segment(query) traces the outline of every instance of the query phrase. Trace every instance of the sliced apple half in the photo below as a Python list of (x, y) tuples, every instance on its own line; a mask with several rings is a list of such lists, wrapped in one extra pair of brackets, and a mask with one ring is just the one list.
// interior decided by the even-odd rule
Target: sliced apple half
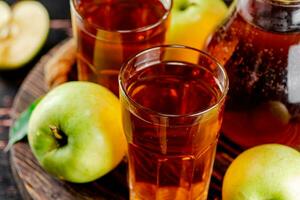
[(37, 1), (22, 1), (15, 4), (10, 11), (8, 5), (4, 1), (0, 1), (0, 12), (2, 18), (2, 10), (5, 12), (6, 19), (0, 21), (0, 42), (0, 69), (15, 69), (21, 67), (30, 61), (39, 51), (45, 42), (49, 31), (49, 16), (47, 11), (43, 5)]
[(10, 20), (11, 16), (11, 10), (9, 6), (6, 2), (2, 1), (0, 1), (0, 11), (1, 15), (0, 20), (0, 38), (4, 37), (6, 36), (5, 31), (6, 33), (6, 28)]

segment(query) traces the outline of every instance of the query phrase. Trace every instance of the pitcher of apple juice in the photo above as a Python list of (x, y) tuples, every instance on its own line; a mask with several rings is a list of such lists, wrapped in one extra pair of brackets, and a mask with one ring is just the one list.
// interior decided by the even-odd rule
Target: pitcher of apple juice
[(222, 129), (225, 135), (238, 144), (244, 147), (249, 147), (265, 143), (282, 143), (296, 148), (300, 147), (300, 0), (238, 0), (236, 9), (231, 18), (221, 27), (217, 30), (208, 43), (207, 48), (208, 52), (219, 60), (225, 67), (228, 73), (231, 84)]
[(79, 80), (96, 82), (108, 88), (116, 94), (118, 93), (118, 83), (117, 79), (119, 70), (123, 63), (132, 56), (140, 51), (150, 47), (163, 44), (165, 40), (165, 36), (169, 23), (169, 15), (172, 3), (171, 0), (104, 0), (70, 0), (71, 4), (72, 22), (74, 35), (77, 42), (77, 50), (78, 78)]

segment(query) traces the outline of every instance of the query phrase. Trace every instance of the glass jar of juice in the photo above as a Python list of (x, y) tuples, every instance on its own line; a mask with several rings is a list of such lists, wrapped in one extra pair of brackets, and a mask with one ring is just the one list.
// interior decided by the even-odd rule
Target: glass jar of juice
[(246, 148), (265, 143), (279, 143), (288, 145), (300, 149), (300, 0), (238, 0), (236, 9), (231, 18), (226, 21), (224, 25), (217, 30), (208, 43), (207, 50), (223, 64), (228, 72), (230, 83), (230, 88), (225, 113), (222, 130), (224, 134), (236, 143)]

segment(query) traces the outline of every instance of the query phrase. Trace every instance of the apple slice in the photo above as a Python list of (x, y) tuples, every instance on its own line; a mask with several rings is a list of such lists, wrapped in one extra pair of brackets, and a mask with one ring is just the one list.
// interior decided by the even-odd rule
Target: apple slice
[[(36, 1), (21, 1), (13, 6), (11, 11), (4, 11), (11, 14), (4, 14), (7, 15), (9, 19), (1, 20), (0, 25), (2, 25), (0, 31), (1, 35), (0, 40), (0, 69), (15, 69), (20, 67), (24, 65), (30, 61), (38, 52), (45, 42), (49, 31), (49, 16), (47, 11), (42, 4)], [(0, 12), (2, 18), (2, 10), (9, 10), (3, 1), (0, 1)]]
[(0, 1), (0, 11), (1, 15), (0, 20), (0, 41), (2, 37), (3, 38), (7, 36), (7, 28), (6, 28), (9, 23), (11, 16), (11, 11), (9, 6), (6, 2), (2, 1)]

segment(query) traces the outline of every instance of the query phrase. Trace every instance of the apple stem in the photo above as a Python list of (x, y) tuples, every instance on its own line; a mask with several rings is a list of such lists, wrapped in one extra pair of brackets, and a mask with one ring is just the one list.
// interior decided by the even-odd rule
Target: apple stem
[(68, 139), (67, 135), (56, 126), (52, 125), (49, 125), (49, 127), (52, 133), (56, 140), (58, 145), (60, 146), (58, 147), (62, 147), (64, 146), (68, 143)]
[(197, 5), (197, 4), (193, 2), (189, 2), (189, 3), (182, 4), (179, 8), (182, 12), (183, 11), (187, 9), (191, 6), (193, 6)]
[(49, 127), (55, 138), (60, 140), (63, 139), (63, 138), (60, 133), (60, 131), (57, 127), (53, 125), (49, 125)]

